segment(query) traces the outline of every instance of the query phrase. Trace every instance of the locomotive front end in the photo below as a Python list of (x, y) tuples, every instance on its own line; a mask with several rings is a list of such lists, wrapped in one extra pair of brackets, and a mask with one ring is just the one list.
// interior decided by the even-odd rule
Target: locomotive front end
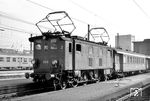
[(42, 80), (50, 80), (50, 79), (55, 77), (59, 75), (57, 74), (61, 74), (61, 70), (62, 72), (64, 68), (64, 59), (65, 61), (64, 56), (65, 55), (64, 48), (64, 42), (65, 44), (64, 40), (61, 39), (61, 37), (57, 36), (58, 37), (54, 36), (36, 36), (38, 37), (33, 37), (29, 39), (30, 41), (34, 43), (34, 57), (33, 55), (34, 59), (32, 61), (33, 66), (34, 70), (34, 73), (31, 74), (31, 77), (35, 80), (33, 81)]
[(57, 11), (59, 12), (54, 12), (50, 13), (43, 19), (37, 23), (36, 24), (37, 27), (42, 34), (41, 36), (37, 36), (29, 38), (29, 41), (34, 43), (34, 58), (32, 62), (34, 71), (35, 72), (29, 75), (26, 75), (26, 77), (30, 77), (29, 76), (33, 78), (33, 81), (48, 81), (52, 79), (62, 80), (61, 78), (63, 70), (64, 70), (65, 62), (65, 40), (62, 39), (65, 37), (70, 37), (70, 35), (75, 29), (75, 27), (71, 19), (65, 11)]

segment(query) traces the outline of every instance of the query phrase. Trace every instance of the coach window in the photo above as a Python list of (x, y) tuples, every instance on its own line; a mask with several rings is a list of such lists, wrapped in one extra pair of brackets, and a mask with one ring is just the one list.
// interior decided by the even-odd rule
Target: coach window
[(24, 62), (27, 62), (27, 58), (24, 58)]
[(72, 45), (73, 44), (69, 43), (69, 52), (72, 52)]
[(6, 57), (6, 61), (9, 62), (10, 62), (10, 57)]
[(22, 62), (22, 58), (20, 58), (20, 62)]
[(15, 62), (16, 62), (16, 58), (13, 58), (12, 61)]
[(0, 62), (3, 62), (4, 61), (4, 57), (0, 57)]
[(129, 61), (129, 56), (127, 56), (127, 63), (129, 63), (130, 59)]
[(81, 45), (80, 44), (76, 44), (76, 51), (80, 51), (81, 53)]
[(28, 58), (30, 59), (27, 61), (31, 62), (32, 60), (32, 58)]

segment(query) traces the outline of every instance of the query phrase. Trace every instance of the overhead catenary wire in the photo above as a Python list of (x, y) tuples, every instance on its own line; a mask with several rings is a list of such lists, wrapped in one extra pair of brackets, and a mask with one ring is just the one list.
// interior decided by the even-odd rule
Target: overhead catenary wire
[(144, 15), (150, 19), (150, 17), (146, 12), (136, 1), (137, 0), (133, 0), (134, 3)]
[[(48, 10), (55, 11), (57, 11), (53, 9), (40, 4), (35, 2), (31, 0), (25, 0), (35, 5), (39, 6)], [(86, 22), (76, 18), (72, 17), (71, 18), (81, 23), (86, 24), (90, 24)]]
[(6, 18), (17, 21), (28, 24), (36, 26), (35, 25), (35, 24), (21, 19), (11, 16), (11, 17), (7, 14), (1, 11), (0, 12), (0, 16)]
[(70, 2), (75, 5), (81, 9), (82, 9), (87, 12), (93, 15), (94, 15), (94, 16), (106, 21), (106, 22), (110, 23), (111, 22), (107, 20), (100, 16), (94, 12), (84, 7), (77, 3), (72, 0), (67, 0)]
[(25, 30), (13, 27), (0, 24), (3, 26), (0, 26), (0, 28), (4, 30), (5, 29), (13, 31), (15, 31), (28, 34), (39, 35), (37, 33), (29, 32), (30, 31), (25, 31)]

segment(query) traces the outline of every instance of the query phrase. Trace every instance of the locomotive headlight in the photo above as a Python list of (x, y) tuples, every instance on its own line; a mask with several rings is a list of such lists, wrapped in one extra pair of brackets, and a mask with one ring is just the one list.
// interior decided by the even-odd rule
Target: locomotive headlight
[(55, 77), (55, 75), (53, 74), (51, 74), (51, 77)]
[(57, 60), (53, 60), (52, 63), (52, 65), (54, 65), (58, 64), (58, 61)]
[(31, 63), (34, 64), (35, 64), (35, 59), (31, 60)]

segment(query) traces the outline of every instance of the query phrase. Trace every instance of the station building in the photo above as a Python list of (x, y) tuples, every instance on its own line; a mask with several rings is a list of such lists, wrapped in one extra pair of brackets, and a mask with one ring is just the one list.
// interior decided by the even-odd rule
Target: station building
[(132, 34), (124, 35), (120, 35), (118, 33), (116, 37), (115, 35), (115, 48), (129, 51), (133, 51), (137, 53), (145, 54), (146, 55), (150, 55), (150, 39), (144, 39), (144, 41), (135, 41), (135, 36), (131, 35)]
[(134, 44), (134, 50), (135, 52), (147, 55), (150, 55), (150, 39), (144, 39), (144, 41), (135, 41)]
[(116, 37), (115, 35), (115, 48), (116, 48), (129, 51), (133, 51), (134, 48), (133, 43), (135, 40), (135, 36), (131, 35), (132, 34), (124, 35), (120, 35), (118, 33)]

